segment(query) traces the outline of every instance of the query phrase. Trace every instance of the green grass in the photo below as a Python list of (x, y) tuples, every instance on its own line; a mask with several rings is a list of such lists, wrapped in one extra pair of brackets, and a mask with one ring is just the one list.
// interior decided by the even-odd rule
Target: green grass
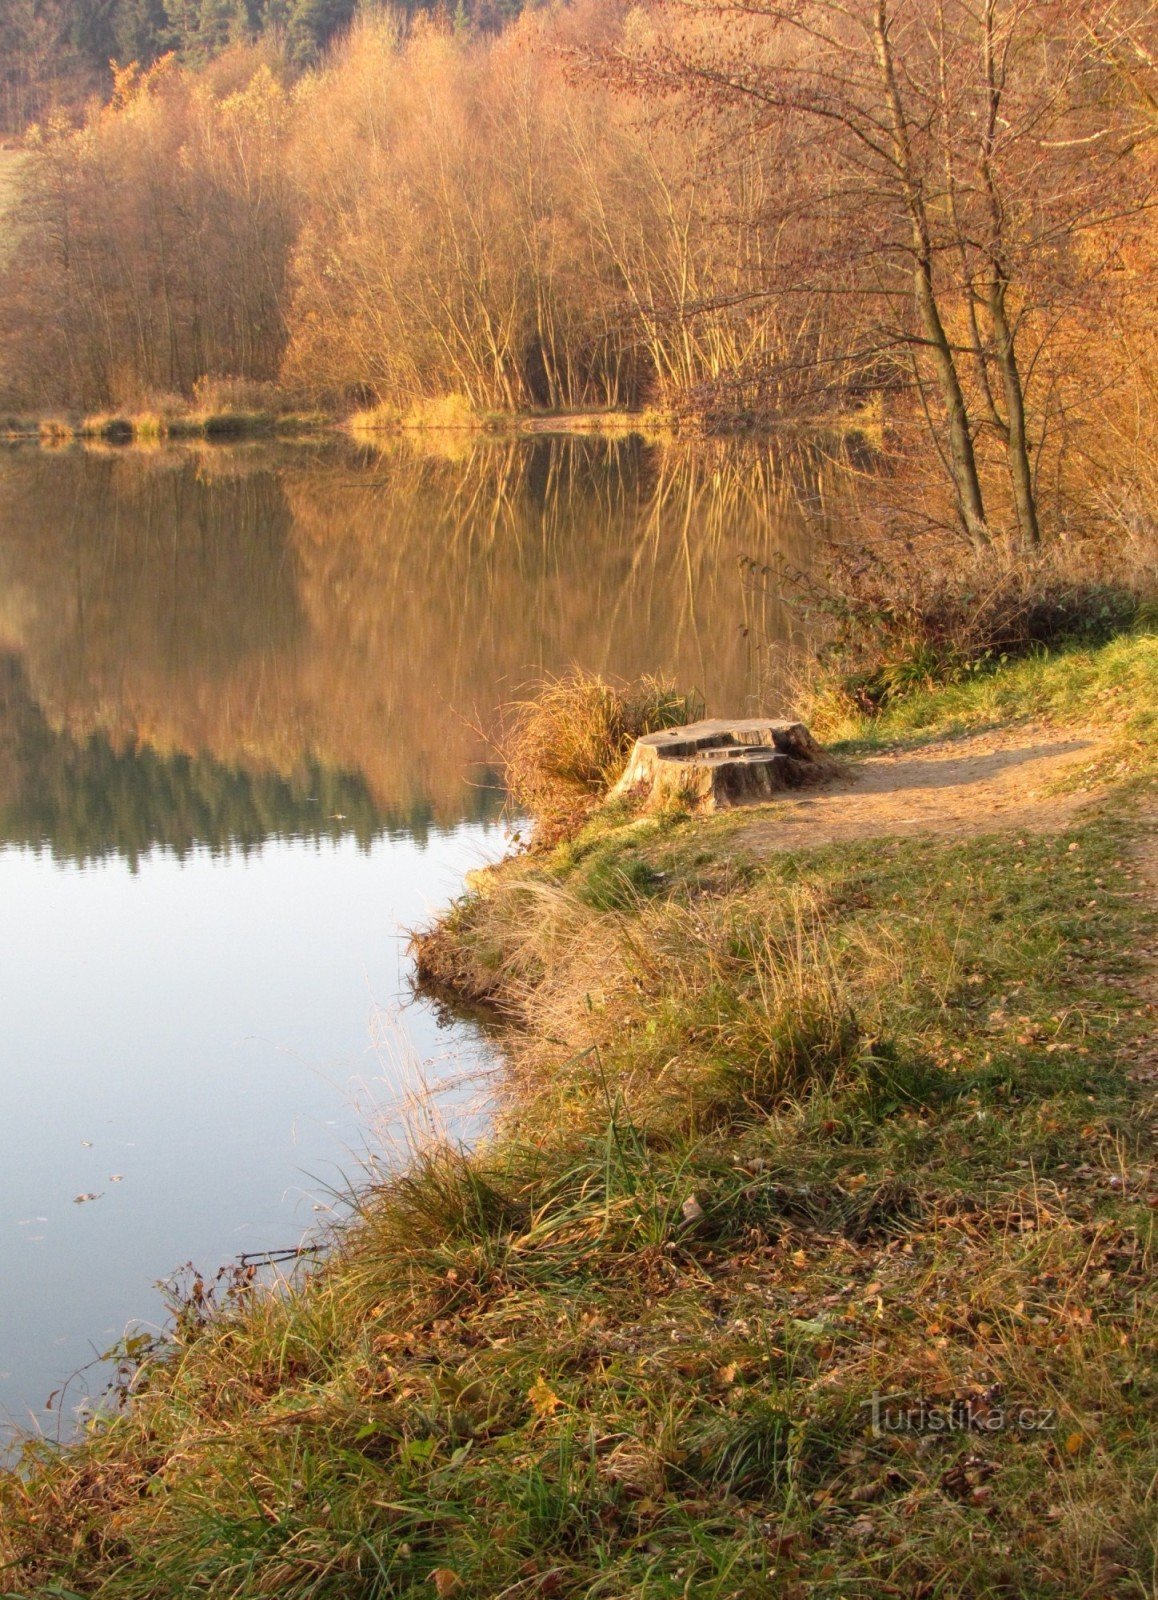
[[(327, 1261), (280, 1294), (243, 1290), (215, 1317), (187, 1312), (178, 1341), (146, 1360), (135, 1407), (65, 1451), (37, 1444), (0, 1488), (0, 1548), (11, 1593), (134, 1597), (620, 1597), (1136, 1597), (1154, 1587), (1151, 1239), (1152, 1108), (1130, 1075), (1146, 1025), (1133, 984), (1152, 927), (1134, 857), (1142, 775), (1136, 768), (1058, 837), (864, 841), (757, 860), (737, 855), (732, 820), (609, 815), (548, 855), (513, 864), (460, 906), (443, 934), (460, 966), (520, 1017), (509, 1043), (512, 1098), (494, 1141), (472, 1156), (436, 1148), (358, 1205)], [(1111, 688), (1122, 727), (1138, 715), (1149, 646), (1134, 639), (1088, 658), (1016, 669), (1039, 714), (1090, 717)], [(872, 1434), (873, 1392), (1010, 1413), (1009, 1427), (936, 1435)], [(928, 708), (904, 737), (1025, 708), (996, 684)]]
[(1158, 738), (1158, 634), (1141, 629), (1096, 648), (1077, 648), (1042, 654), (982, 671), (957, 684), (913, 693), (875, 717), (849, 716), (829, 730), (829, 739), (850, 753), (893, 743), (941, 737), (1032, 719), (1063, 722), (1103, 723), (1127, 740), (1152, 745)]

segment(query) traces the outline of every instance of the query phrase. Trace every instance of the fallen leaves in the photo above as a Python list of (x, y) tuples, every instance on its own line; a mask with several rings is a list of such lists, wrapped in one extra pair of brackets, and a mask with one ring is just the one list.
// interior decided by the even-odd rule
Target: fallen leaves
[(536, 1417), (545, 1418), (552, 1416), (562, 1403), (547, 1382), (544, 1376), (540, 1375), (527, 1393)]

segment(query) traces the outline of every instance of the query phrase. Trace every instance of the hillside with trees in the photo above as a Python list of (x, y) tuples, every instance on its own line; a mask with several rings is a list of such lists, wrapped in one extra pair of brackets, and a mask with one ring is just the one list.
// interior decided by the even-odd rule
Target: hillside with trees
[(241, 402), (376, 409), (379, 422), (435, 407), (460, 420), (539, 409), (654, 408), (710, 428), (787, 418), (887, 420), (891, 456), (933, 488), (921, 503), (979, 547), (1003, 529), (1030, 545), (1080, 519), (1136, 520), (1152, 488), (1147, 446), (1155, 402), (1152, 215), (1157, 97), (1153, 8), (1141, 0), (993, 0), (922, 7), (872, 0), (623, 6), (610, 0), (523, 14), (497, 30), (463, 14), (362, 11), (351, 24), (342, 0), (216, 11), (205, 2), (180, 14), (109, 8), (99, 35), (65, 30), (77, 62), (120, 51), (106, 98), (77, 120), (58, 111), (29, 129), (0, 300), (0, 403), (20, 412), (165, 412), (225, 392)]
[(352, 18), (356, 0), (9, 0), (0, 13), (0, 132), (19, 135), (27, 125), (60, 110), (79, 111), (91, 97), (106, 98), (111, 87), (111, 62), (135, 62), (146, 68), (170, 52), (190, 67), (202, 66), (233, 46), (261, 41), (292, 68), (311, 65)]

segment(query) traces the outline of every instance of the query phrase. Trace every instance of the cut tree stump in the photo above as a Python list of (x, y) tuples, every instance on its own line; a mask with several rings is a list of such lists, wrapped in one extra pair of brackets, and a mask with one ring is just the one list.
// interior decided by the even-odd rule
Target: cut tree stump
[(771, 800), (782, 791), (822, 782), (836, 775), (839, 769), (801, 722), (771, 719), (711, 719), (642, 736), (636, 742), (625, 772), (612, 791), (612, 796), (631, 796), (647, 811), (677, 801), (702, 812)]

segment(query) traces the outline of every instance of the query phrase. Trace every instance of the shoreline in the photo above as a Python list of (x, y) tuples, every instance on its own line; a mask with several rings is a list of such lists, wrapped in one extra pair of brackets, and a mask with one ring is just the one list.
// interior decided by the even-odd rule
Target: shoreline
[(638, 436), (649, 442), (669, 442), (677, 439), (771, 437), (788, 429), (802, 432), (879, 435), (883, 424), (878, 410), (819, 418), (740, 416), (707, 429), (696, 419), (653, 410), (627, 411), (595, 411), (493, 414), (440, 421), (438, 416), (356, 413), (341, 417), (319, 412), (222, 412), (161, 415), (152, 412), (90, 416), (48, 415), (41, 417), (0, 416), (0, 443), (38, 443), (50, 449), (75, 443), (98, 444), (124, 449), (187, 441), (234, 442), (340, 436), (359, 444), (413, 436), (485, 439), (583, 436), (616, 439)]
[(346, 1594), (461, 1595), (924, 1593), (946, 1582), (959, 1593), (1076, 1594), (1095, 1570), (1106, 1596), (1127, 1595), (1146, 1564), (1150, 1441), (1140, 1354), (1156, 1331), (1144, 1294), (1154, 1147), (1145, 1048), (1153, 975), (1138, 958), (1152, 932), (1157, 639), (1147, 633), (999, 668), (989, 678), (902, 701), (840, 751), (852, 761), (957, 759), (1002, 726), (1013, 755), (1096, 728), (1098, 747), (1042, 779), (1041, 822), (938, 834), (877, 826), (871, 813), (849, 834), (812, 819), (786, 831), (776, 803), (708, 817), (605, 810), (552, 850), (518, 855), (479, 879), (435, 930), (459, 966), (455, 987), (497, 1000), (509, 1020), (510, 1098), (494, 1138), (471, 1153), (432, 1144), (399, 1176), (360, 1196), (328, 1259), (279, 1292), (245, 1291), (210, 1315), (188, 1307), (174, 1340), (138, 1367), (134, 1406), (67, 1450), (31, 1446), (19, 1475), (0, 1479), (0, 1562), (20, 1595), (56, 1585), (102, 1596), (277, 1593), (305, 1600), (337, 1576)]

